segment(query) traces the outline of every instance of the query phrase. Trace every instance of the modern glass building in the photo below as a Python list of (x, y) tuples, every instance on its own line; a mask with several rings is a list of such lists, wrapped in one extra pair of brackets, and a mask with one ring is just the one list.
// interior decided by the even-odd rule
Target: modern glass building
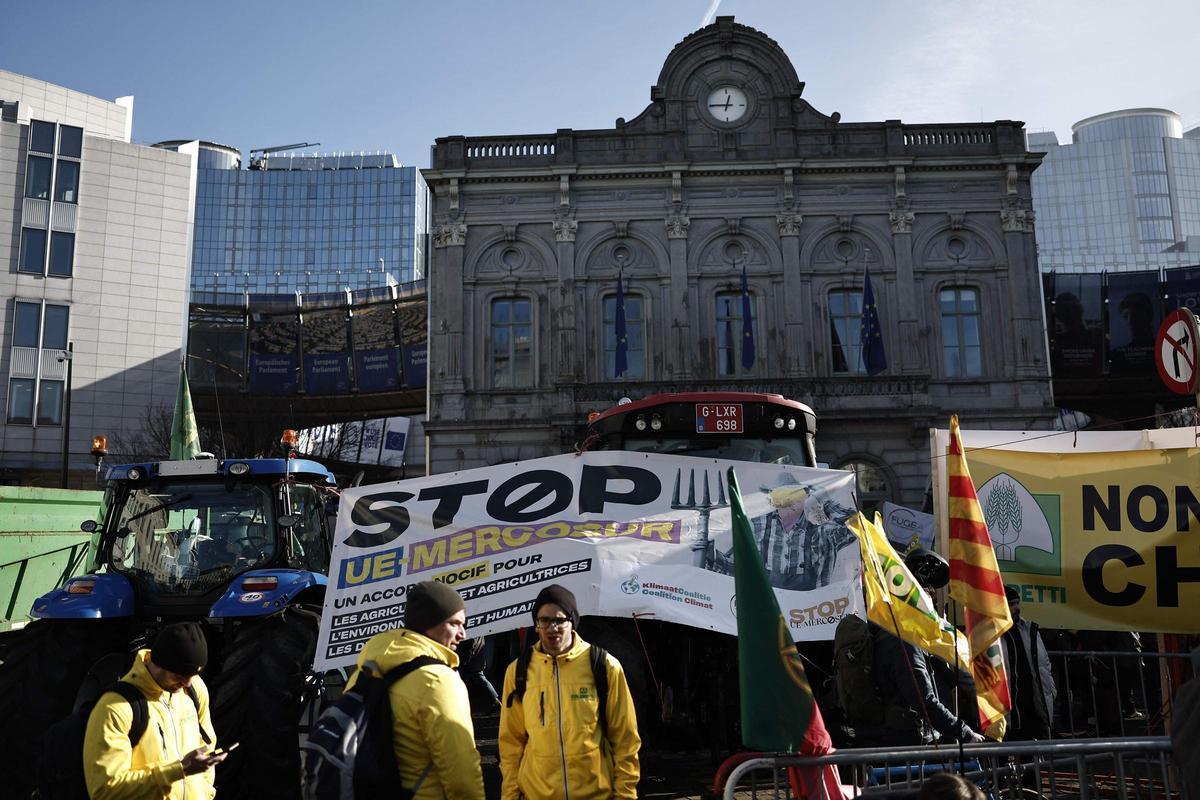
[(1094, 273), (1157, 270), (1200, 263), (1200, 127), (1184, 132), (1180, 117), (1170, 110), (1151, 108), (1113, 111), (1085, 119), (1072, 126), (1072, 143), (1060, 145), (1054, 133), (1029, 133), (1028, 149), (1047, 154), (1032, 180), (1039, 265), (1042, 272)]
[[(391, 154), (287, 155), (270, 154), (253, 158), (245, 170), (238, 150), (224, 145), (199, 142), (192, 276), (192, 290), (198, 296), (237, 292), (279, 294), (296, 292), (313, 293), (366, 290), (407, 283), (423, 277), (426, 233), (426, 185), (416, 167), (403, 167)], [(184, 141), (159, 142), (163, 149), (177, 149)]]

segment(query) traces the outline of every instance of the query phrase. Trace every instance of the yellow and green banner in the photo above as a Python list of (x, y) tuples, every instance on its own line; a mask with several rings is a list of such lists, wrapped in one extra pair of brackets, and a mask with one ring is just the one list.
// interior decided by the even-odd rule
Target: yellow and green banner
[(1004, 582), (1020, 588), (1024, 615), (1045, 626), (1078, 629), (1154, 631), (1176, 633), (1200, 633), (1200, 493), (1200, 448), (1182, 448), (1123, 452), (1077, 453), (1024, 452), (995, 449), (968, 449), (966, 454)]

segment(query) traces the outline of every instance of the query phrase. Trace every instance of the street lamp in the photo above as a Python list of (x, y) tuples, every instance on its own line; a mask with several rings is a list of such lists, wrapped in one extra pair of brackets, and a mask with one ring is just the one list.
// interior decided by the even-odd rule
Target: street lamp
[(61, 351), (57, 359), (58, 363), (66, 362), (66, 370), (64, 388), (64, 404), (62, 430), (62, 454), (60, 487), (66, 490), (68, 483), (69, 449), (70, 445), (71, 391), (73, 353), (73, 343), (68, 342), (66, 350)]

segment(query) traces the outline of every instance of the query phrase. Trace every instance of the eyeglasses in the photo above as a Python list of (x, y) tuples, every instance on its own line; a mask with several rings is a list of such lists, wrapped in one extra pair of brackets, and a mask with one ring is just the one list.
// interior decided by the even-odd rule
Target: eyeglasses
[(561, 629), (567, 627), (571, 621), (569, 617), (538, 617), (536, 620), (536, 627), (545, 629), (552, 628)]

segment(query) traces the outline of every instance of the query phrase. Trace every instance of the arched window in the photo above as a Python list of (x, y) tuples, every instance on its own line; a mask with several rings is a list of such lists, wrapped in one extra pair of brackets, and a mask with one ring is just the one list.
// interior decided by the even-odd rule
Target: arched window
[(857, 375), (865, 373), (861, 350), (862, 291), (839, 290), (829, 292), (829, 308), (831, 332), (831, 357), (832, 373), (839, 375)]
[(639, 294), (625, 293), (623, 298), (625, 322), (626, 368), (622, 375), (616, 375), (616, 360), (618, 344), (616, 293), (603, 296), (603, 326), (604, 378), (610, 380), (643, 380), (647, 377), (646, 367), (645, 306), (643, 297)]
[(840, 469), (853, 471), (856, 476), (856, 491), (860, 509), (869, 516), (885, 501), (893, 500), (893, 490), (888, 472), (881, 464), (865, 459), (859, 458), (849, 460), (841, 465)]
[(490, 322), (491, 344), (491, 368), (493, 388), (533, 388), (533, 334), (531, 301), (527, 298), (500, 298), (492, 301)]
[(940, 291), (940, 306), (942, 325), (943, 364), (946, 377), (977, 377), (982, 375), (982, 358), (980, 336), (980, 308), (979, 293), (977, 289), (965, 287), (947, 287)]

